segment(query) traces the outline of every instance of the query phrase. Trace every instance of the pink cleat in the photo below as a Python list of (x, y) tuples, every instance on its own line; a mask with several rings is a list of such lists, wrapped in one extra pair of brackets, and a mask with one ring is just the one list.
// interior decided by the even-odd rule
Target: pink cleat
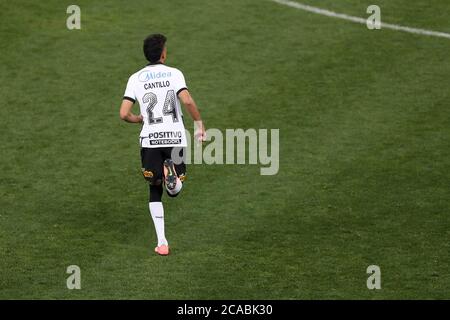
[(169, 255), (169, 246), (165, 245), (163, 245), (156, 247), (155, 250), (156, 253), (163, 256)]

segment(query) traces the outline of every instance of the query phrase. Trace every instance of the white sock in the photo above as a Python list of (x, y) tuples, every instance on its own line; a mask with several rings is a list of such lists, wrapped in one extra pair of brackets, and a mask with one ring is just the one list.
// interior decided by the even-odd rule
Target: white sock
[(181, 190), (183, 185), (180, 179), (178, 178), (177, 177), (177, 181), (174, 189), (172, 190), (171, 190), (166, 187), (167, 192), (172, 195), (174, 195), (178, 194)]
[(149, 208), (154, 224), (158, 240), (158, 246), (164, 245), (168, 245), (168, 243), (165, 237), (164, 222), (164, 211), (162, 202), (150, 202), (149, 204)]

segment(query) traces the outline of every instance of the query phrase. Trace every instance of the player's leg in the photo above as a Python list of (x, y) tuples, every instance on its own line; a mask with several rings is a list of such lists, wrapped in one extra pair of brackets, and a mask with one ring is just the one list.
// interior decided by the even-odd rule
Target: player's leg
[[(170, 197), (176, 197), (181, 191), (185, 177), (186, 173), (186, 165), (184, 159), (184, 148), (167, 148), (165, 151), (167, 159), (164, 162), (164, 182), (167, 193)], [(172, 152), (176, 152), (177, 154), (175, 161), (171, 159), (173, 156)]]
[(169, 251), (168, 243), (165, 235), (164, 214), (164, 210), (162, 202), (163, 186), (163, 174), (162, 167), (163, 159), (161, 151), (159, 148), (141, 148), (142, 170), (144, 177), (149, 183), (150, 194), (149, 199), (149, 209), (155, 228), (156, 233), (158, 240), (158, 244), (154, 251), (161, 255), (167, 255)]

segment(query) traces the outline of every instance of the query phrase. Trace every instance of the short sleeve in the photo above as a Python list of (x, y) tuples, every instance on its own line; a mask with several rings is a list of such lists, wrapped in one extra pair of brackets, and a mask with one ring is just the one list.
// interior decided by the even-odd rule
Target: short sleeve
[(183, 73), (181, 71), (177, 70), (177, 73), (175, 79), (174, 87), (177, 95), (184, 90), (186, 90), (188, 89), (186, 83)]
[(134, 84), (133, 77), (131, 76), (128, 81), (124, 95), (123, 99), (128, 100), (134, 103), (136, 101), (136, 97), (134, 89)]

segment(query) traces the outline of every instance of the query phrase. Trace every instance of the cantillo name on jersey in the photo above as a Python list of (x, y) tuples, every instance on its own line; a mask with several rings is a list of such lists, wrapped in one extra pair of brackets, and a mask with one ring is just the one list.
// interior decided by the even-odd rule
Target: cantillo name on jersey
[(184, 126), (178, 93), (187, 88), (183, 74), (177, 69), (166, 66), (162, 64), (157, 64), (153, 65), (149, 65), (135, 73), (129, 78), (124, 96), (125, 99), (139, 102), (141, 114), (145, 120), (140, 135), (140, 141), (141, 147), (147, 148), (166, 147), (172, 147), (174, 146), (183, 147), (187, 146)]

